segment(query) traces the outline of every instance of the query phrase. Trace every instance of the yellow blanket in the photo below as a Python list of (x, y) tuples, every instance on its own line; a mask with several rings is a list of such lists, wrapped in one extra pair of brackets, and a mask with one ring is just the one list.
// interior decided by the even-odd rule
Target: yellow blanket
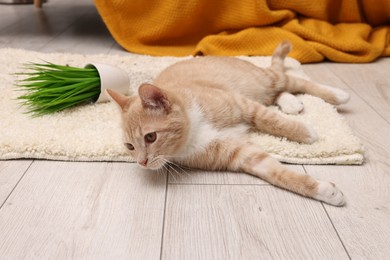
[(112, 35), (121, 46), (131, 52), (160, 56), (211, 55), (271, 55), (274, 48), (283, 40), (290, 40), (293, 44), (294, 48), (291, 56), (304, 63), (321, 61), (326, 58), (333, 61), (342, 62), (370, 62), (381, 56), (390, 56), (390, 0), (308, 0), (295, 1), (283, 0), (124, 0), (94, 0), (97, 8)]

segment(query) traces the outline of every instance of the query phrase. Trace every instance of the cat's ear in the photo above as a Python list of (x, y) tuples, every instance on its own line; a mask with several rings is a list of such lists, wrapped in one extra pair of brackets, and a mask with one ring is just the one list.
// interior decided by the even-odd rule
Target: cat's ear
[(171, 104), (168, 99), (166, 93), (161, 89), (153, 85), (144, 83), (146, 84), (143, 84), (139, 87), (138, 92), (142, 102), (142, 106), (145, 108), (152, 109), (164, 109), (165, 111), (169, 111), (171, 106)]
[(106, 93), (108, 97), (118, 105), (122, 111), (124, 111), (130, 99), (130, 98), (126, 96), (111, 89), (106, 89)]

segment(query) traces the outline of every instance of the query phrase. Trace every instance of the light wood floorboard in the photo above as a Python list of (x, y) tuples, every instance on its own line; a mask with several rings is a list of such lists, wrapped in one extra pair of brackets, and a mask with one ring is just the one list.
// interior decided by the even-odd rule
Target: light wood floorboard
[[(248, 175), (232, 173), (214, 173), (185, 170), (179, 173), (159, 174), (140, 170), (136, 165), (124, 163), (92, 163), (27, 160), (0, 161), (0, 259), (234, 259), (388, 259), (390, 253), (390, 142), (388, 136), (390, 132), (390, 83), (388, 78), (390, 59), (382, 59), (370, 64), (347, 64), (323, 63), (303, 66), (307, 74), (316, 81), (346, 89), (352, 93), (351, 102), (338, 108), (366, 148), (367, 162), (362, 166), (287, 166), (297, 171), (305, 172), (318, 178), (334, 182), (346, 193), (348, 204), (343, 208), (332, 207), (286, 192)], [(102, 22), (91, 0), (51, 0), (39, 11), (31, 5), (14, 6), (10, 5), (0, 5), (0, 48), (9, 47), (45, 52), (65, 52), (89, 54), (97, 53), (119, 55), (128, 55), (112, 38)]]
[(344, 192), (348, 200), (348, 204), (346, 208), (336, 209), (325, 205), (325, 207), (346, 248), (353, 259), (386, 259), (390, 252), (390, 224), (389, 220), (390, 214), (390, 140), (388, 136), (390, 132), (390, 125), (386, 119), (390, 119), (388, 96), (379, 94), (376, 90), (381, 89), (383, 94), (390, 89), (390, 84), (385, 75), (386, 68), (390, 65), (390, 60), (384, 58), (379, 64), (368, 64), (359, 66), (355, 64), (334, 64), (304, 65), (305, 70), (312, 79), (347, 89), (353, 94), (351, 100), (345, 107), (345, 116), (354, 131), (363, 141), (366, 148), (366, 163), (362, 166), (304, 166), (308, 173), (318, 178), (334, 181)]
[[(84, 1), (70, 0), (72, 1), (66, 1), (68, 4), (63, 3), (58, 5), (49, 5), (45, 6), (45, 9), (36, 9), (31, 6), (9, 6), (1, 5), (0, 7), (5, 9), (14, 10), (16, 13), (16, 8), (23, 8), (23, 15), (16, 21), (7, 26), (0, 31), (1, 38), (0, 47), (6, 47), (21, 48), (31, 50), (41, 50), (68, 28), (72, 26), (76, 28), (75, 23), (77, 19), (86, 14), (91, 8), (87, 0), (86, 4)], [(60, 2), (57, 0), (56, 4)]]
[[(73, 52), (87, 54), (95, 54), (108, 53), (116, 41), (111, 37), (99, 15), (95, 10), (93, 10), (88, 12), (79, 18), (74, 22), (78, 25), (77, 27), (71, 26), (69, 27), (40, 51), (46, 52)], [(73, 40), (77, 37), (77, 41)], [(123, 55), (123, 50), (121, 54)]]
[(378, 113), (386, 122), (390, 123), (390, 79), (389, 75), (390, 69), (390, 64), (387, 59), (381, 59), (371, 64), (332, 64), (331, 66), (327, 66), (342, 82), (348, 86), (352, 86), (349, 89), (366, 102), (368, 106)]
[(164, 234), (163, 259), (349, 259), (321, 204), (269, 186), (237, 185), (170, 185), (168, 191), (166, 220)]
[(152, 172), (146, 172), (137, 169), (135, 164), (121, 163), (84, 163), (35, 161), (1, 209), (0, 214), (0, 258), (19, 259), (31, 258), (42, 259), (62, 259), (66, 258), (87, 259), (158, 259), (160, 254), (161, 240), (161, 235), (163, 223), (166, 181), (165, 175), (157, 175)]
[(17, 184), (26, 172), (33, 161), (29, 160), (12, 160), (10, 161), (0, 161), (0, 208), (6, 200)]

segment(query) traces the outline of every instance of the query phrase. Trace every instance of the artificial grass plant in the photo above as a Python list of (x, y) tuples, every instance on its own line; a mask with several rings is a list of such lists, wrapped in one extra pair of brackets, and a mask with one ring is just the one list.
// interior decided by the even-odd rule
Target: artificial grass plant
[(89, 65), (84, 68), (80, 68), (68, 66), (59, 65), (47, 62), (43, 63), (33, 63), (25, 64), (24, 67), (27, 71), (22, 73), (17, 73), (17, 75), (25, 76), (25, 78), (17, 82), (17, 86), (26, 93), (18, 97), (22, 104), (27, 107), (28, 112), (36, 116), (40, 116), (53, 113), (81, 104), (89, 102), (93, 102), (97, 100), (101, 92), (100, 85), (100, 77), (98, 71), (93, 65)]

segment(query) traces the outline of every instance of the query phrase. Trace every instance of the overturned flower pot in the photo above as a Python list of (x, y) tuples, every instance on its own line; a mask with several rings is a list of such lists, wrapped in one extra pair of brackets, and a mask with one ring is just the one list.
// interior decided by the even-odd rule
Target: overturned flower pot
[(119, 68), (108, 65), (106, 64), (92, 63), (85, 66), (85, 68), (94, 68), (98, 71), (100, 79), (100, 93), (98, 98), (96, 101), (97, 103), (102, 102), (106, 102), (110, 100), (106, 93), (105, 89), (113, 89), (122, 94), (127, 94), (130, 84), (129, 78), (127, 73)]
[(25, 65), (26, 72), (16, 74), (26, 77), (18, 81), (17, 86), (26, 93), (17, 98), (27, 107), (27, 110), (35, 116), (39, 116), (54, 113), (78, 105), (96, 102), (104, 102), (109, 100), (104, 91), (109, 88), (126, 95), (129, 89), (130, 84), (130, 80), (126, 72), (118, 68), (106, 64), (92, 63), (88, 64), (83, 68), (59, 65), (50, 63), (45, 63), (41, 64), (35, 63)]

